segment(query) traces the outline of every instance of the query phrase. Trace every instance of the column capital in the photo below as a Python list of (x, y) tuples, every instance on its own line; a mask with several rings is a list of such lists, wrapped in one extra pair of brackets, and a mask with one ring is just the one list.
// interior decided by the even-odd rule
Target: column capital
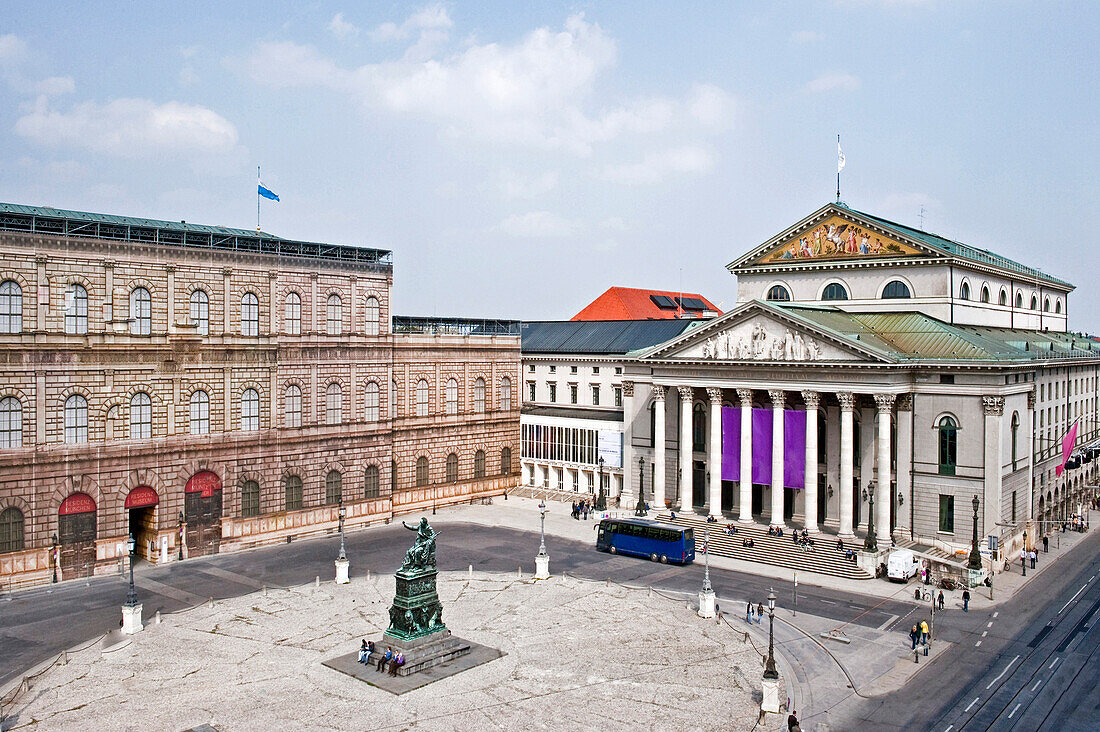
[(806, 405), (806, 410), (815, 410), (819, 408), (821, 399), (820, 393), (813, 391), (802, 391), (801, 394)]
[(782, 409), (785, 405), (785, 391), (781, 390), (769, 390), (768, 392), (770, 401), (771, 401), (773, 408), (777, 408)]
[(269, 280), (274, 281), (278, 279), (279, 275), (280, 274), (276, 271), (272, 270), (268, 272), (268, 274)]
[(177, 267), (175, 264), (166, 264), (165, 267), (166, 272), (167, 272), (171, 273), (176, 271)]
[(837, 392), (836, 396), (839, 402), (842, 411), (853, 411), (855, 403), (855, 395), (851, 392)]
[(753, 392), (751, 389), (741, 388), (736, 390), (740, 404), (743, 408), (751, 408)]
[(687, 386), (678, 386), (677, 389), (679, 396), (681, 400), (689, 400), (693, 399), (694, 390), (693, 387)]
[(896, 394), (874, 394), (874, 399), (877, 411), (880, 414), (889, 414), (892, 410), (896, 398)]
[(233, 272), (232, 268), (226, 267), (221, 269), (221, 274), (227, 278), (232, 276)]
[(986, 416), (1002, 416), (1004, 412), (1005, 398), (1002, 396), (983, 396), (982, 399), (984, 409)]
[(1036, 403), (1036, 393), (1034, 389), (1027, 393), (1027, 408), (1034, 411)]
[(623, 396), (626, 397), (633, 397), (634, 393), (634, 381), (625, 380), (622, 382)]
[(911, 412), (913, 408), (913, 394), (909, 393), (898, 395), (897, 404), (897, 410), (900, 412)]
[(722, 389), (713, 387), (708, 387), (706, 390), (709, 400), (712, 404), (716, 403), (720, 404), (722, 400)]
[(666, 395), (666, 387), (661, 385), (653, 384), (652, 387), (653, 393), (653, 397), (654, 401), (659, 402), (664, 402)]

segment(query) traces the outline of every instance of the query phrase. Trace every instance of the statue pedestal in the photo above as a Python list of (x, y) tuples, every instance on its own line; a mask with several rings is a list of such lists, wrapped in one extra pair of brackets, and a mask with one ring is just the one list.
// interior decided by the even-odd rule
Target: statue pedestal
[(350, 583), (349, 572), (350, 563), (348, 559), (344, 558), (335, 560), (335, 567), (336, 571), (335, 576), (335, 582), (338, 584), (346, 584)]
[(139, 603), (133, 606), (125, 605), (122, 606), (122, 633), (129, 635), (139, 632), (143, 629), (142, 618), (143, 605)]
[(698, 615), (703, 618), (714, 618), (716, 614), (716, 593), (712, 589), (699, 591), (699, 606)]
[(549, 579), (550, 575), (549, 568), (549, 554), (537, 554), (535, 560), (535, 566), (536, 568), (534, 578), (540, 580)]
[(779, 699), (779, 683), (778, 679), (769, 679), (765, 678), (763, 681), (763, 696), (761, 704), (761, 712), (777, 714), (780, 710)]
[(406, 663), (399, 669), (398, 674), (404, 676), (456, 658), (470, 652), (470, 643), (453, 637), (442, 621), (442, 606), (439, 601), (436, 589), (437, 572), (433, 561), (430, 565), (402, 568), (396, 574), (396, 590), (393, 604), (390, 609), (390, 624), (376, 652), (384, 653), (387, 646), (404, 654)]

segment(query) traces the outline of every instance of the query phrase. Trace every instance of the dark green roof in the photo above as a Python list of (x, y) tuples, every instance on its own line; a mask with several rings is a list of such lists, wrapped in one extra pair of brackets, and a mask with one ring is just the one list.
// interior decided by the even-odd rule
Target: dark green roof
[(656, 319), (652, 320), (612, 321), (529, 321), (522, 324), (521, 351), (525, 354), (546, 353), (620, 355), (659, 344), (678, 336), (693, 325), (697, 325), (707, 321), (702, 319)]
[(77, 237), (115, 240), (171, 246), (200, 247), (287, 256), (344, 260), (375, 266), (388, 271), (392, 269), (392, 253), (386, 250), (285, 239), (265, 232), (227, 227), (178, 222), (5, 203), (0, 203), (0, 230)]

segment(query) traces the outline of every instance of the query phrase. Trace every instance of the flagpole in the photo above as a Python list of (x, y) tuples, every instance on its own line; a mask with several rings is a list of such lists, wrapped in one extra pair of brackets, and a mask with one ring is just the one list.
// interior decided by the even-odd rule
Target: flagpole
[[(838, 164), (837, 178), (837, 182), (836, 199), (839, 204), (841, 196), (840, 189), (840, 167)], [(838, 151), (840, 148), (840, 135), (838, 132)]]
[[(260, 178), (260, 166), (257, 166), (257, 231), (259, 234), (261, 230), (260, 223), (260, 196), (259, 192)], [(838, 190), (839, 188), (839, 173), (838, 175)], [(839, 192), (838, 197), (839, 199)]]

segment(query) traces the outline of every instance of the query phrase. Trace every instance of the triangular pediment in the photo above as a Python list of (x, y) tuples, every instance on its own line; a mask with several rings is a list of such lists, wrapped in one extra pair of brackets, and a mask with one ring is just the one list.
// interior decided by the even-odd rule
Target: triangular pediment
[(677, 338), (660, 345), (641, 355), (639, 359), (730, 362), (814, 362), (863, 361), (881, 362), (889, 360), (881, 353), (838, 335), (824, 331), (795, 317), (781, 308), (754, 300), (701, 327), (690, 330)]
[(841, 205), (830, 204), (762, 245), (733, 264), (730, 268), (783, 265), (795, 265), (902, 258), (918, 258), (939, 256), (943, 254), (884, 226), (880, 222), (865, 218)]

